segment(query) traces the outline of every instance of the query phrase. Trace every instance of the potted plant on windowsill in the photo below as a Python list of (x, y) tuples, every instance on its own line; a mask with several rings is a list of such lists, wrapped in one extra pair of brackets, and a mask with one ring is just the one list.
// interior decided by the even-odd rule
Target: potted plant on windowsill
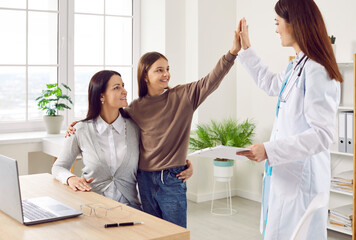
[[(59, 115), (59, 111), (62, 111), (66, 109), (71, 109), (65, 102), (73, 103), (70, 96), (63, 94), (62, 88), (60, 88), (57, 83), (54, 84), (46, 84), (46, 89), (42, 91), (40, 96), (35, 99), (38, 101), (38, 105), (39, 109), (46, 111), (46, 115), (43, 116), (47, 131), (48, 134), (59, 134), (64, 117), (61, 115)], [(70, 87), (62, 83), (61, 85), (69, 91), (71, 91)]]
[[(236, 147), (244, 147), (252, 144), (252, 138), (254, 134), (255, 124), (248, 119), (241, 123), (233, 119), (227, 119), (220, 122), (212, 121), (208, 124), (201, 124), (197, 125), (197, 129), (192, 132), (190, 139), (190, 149), (195, 150), (199, 150), (220, 145)], [(233, 172), (232, 169), (234, 164), (234, 160), (221, 158), (215, 158), (214, 161), (214, 177), (226, 178), (231, 177)]]

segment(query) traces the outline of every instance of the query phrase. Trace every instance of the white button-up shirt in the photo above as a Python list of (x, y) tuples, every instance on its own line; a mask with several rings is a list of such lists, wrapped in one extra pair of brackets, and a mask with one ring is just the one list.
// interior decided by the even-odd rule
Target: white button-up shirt
[[(94, 121), (94, 124), (100, 146), (101, 148), (112, 175), (113, 176), (122, 163), (126, 155), (127, 150), (126, 135), (126, 122), (120, 114), (119, 117), (111, 124), (106, 123), (100, 116)], [(108, 197), (114, 200), (119, 201), (123, 203), (128, 203), (128, 201), (123, 197), (121, 193), (116, 187), (113, 180), (112, 182), (104, 193), (104, 196)]]

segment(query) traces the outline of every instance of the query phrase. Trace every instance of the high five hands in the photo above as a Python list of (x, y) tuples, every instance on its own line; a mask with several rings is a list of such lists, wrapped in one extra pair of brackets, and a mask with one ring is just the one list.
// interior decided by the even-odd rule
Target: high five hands
[[(250, 151), (246, 151), (238, 152), (235, 154), (238, 155), (244, 156), (248, 158), (253, 161), (259, 162), (263, 161), (267, 158), (267, 154), (265, 148), (263, 144), (256, 144), (248, 147), (246, 148), (250, 149)], [(248, 26), (245, 18), (242, 18), (239, 23), (238, 29), (237, 31), (239, 36), (238, 37), (240, 41), (240, 46), (245, 50), (249, 48), (251, 46), (249, 37)], [(237, 34), (235, 30), (235, 35)]]
[(248, 31), (248, 26), (245, 18), (242, 18), (239, 23), (238, 27), (234, 32), (234, 36), (233, 45), (230, 51), (231, 54), (236, 55), (238, 54), (242, 47), (245, 50), (249, 48), (250, 47), (250, 43)]

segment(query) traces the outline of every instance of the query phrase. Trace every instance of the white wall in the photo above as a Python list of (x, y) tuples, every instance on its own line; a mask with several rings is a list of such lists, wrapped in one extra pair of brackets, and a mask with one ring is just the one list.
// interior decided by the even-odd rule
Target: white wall
[(174, 86), (185, 81), (185, 5), (185, 1), (177, 0), (172, 0), (168, 1), (162, 0), (141, 0), (141, 55), (147, 52), (154, 51), (160, 52), (168, 58), (170, 67), (171, 76), (170, 85)]
[(165, 36), (166, 33), (165, 28), (165, 0), (141, 0), (141, 35), (140, 33), (141, 39), (140, 43), (141, 45), (141, 55), (146, 52), (152, 51), (156, 51), (164, 53), (165, 51), (165, 43), (166, 45)]
[[(234, 31), (237, 27), (236, 20), (236, 0), (230, 0), (218, 1), (210, 0), (199, 0), (196, 12), (192, 14), (197, 16), (195, 42), (197, 48), (191, 50), (196, 56), (196, 61), (194, 65), (198, 66), (190, 72), (187, 71), (187, 78), (188, 82), (198, 80), (189, 78), (189, 75), (198, 76), (199, 79), (209, 73), (216, 64), (219, 58), (230, 50), (234, 35)], [(193, 127), (198, 123), (206, 123), (212, 120), (221, 120), (228, 117), (236, 117), (236, 96), (235, 92), (236, 86), (236, 79), (235, 77), (236, 69), (235, 65), (226, 76), (217, 90), (210, 95), (201, 105), (196, 112)], [(190, 191), (191, 195), (188, 195), (190, 199), (198, 202), (211, 199), (213, 187), (213, 168), (212, 159), (202, 158), (192, 158), (195, 169), (194, 177), (191, 182), (196, 182), (197, 188), (195, 192)], [(226, 197), (223, 193), (225, 189), (224, 183), (217, 186), (218, 197)], [(187, 52), (187, 58), (190, 58), (190, 52)], [(234, 185), (232, 182), (232, 187), (234, 190)]]
[(315, 0), (320, 9), (322, 13), (327, 27), (328, 33), (330, 36), (332, 35), (336, 36), (336, 57), (338, 62), (353, 62), (353, 53), (356, 53), (356, 30), (355, 26), (356, 22), (356, 16), (355, 12), (356, 6), (356, 1), (352, 0), (332, 1), (319, 0)]
[[(6, 144), (0, 144), (0, 154), (17, 160), (18, 162), (19, 174), (22, 175), (29, 174), (29, 169), (30, 167), (33, 172), (35, 167), (31, 164), (32, 162), (29, 157), (29, 153), (32, 152), (37, 152), (42, 151), (42, 143), (40, 142), (34, 142), (30, 143), (26, 143)], [(45, 162), (47, 162), (45, 158), (40, 158)]]
[[(43, 153), (43, 146), (42, 141), (36, 141), (38, 142), (18, 143), (4, 144), (0, 144), (0, 154), (18, 160), (19, 175), (35, 174), (42, 173), (51, 173), (51, 169), (54, 161), (54, 157), (47, 154)], [(82, 161), (77, 161), (74, 166), (74, 172), (77, 176), (81, 176), (81, 169), (84, 167)]]

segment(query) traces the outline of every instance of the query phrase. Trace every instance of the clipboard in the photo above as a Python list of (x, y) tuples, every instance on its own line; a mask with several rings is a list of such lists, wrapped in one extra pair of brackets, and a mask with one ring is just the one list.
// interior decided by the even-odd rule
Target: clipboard
[(192, 153), (188, 154), (188, 156), (193, 156), (210, 157), (215, 159), (216, 158), (222, 158), (236, 160), (243, 161), (248, 159), (247, 157), (241, 156), (236, 155), (236, 152), (246, 151), (250, 151), (250, 149), (244, 148), (235, 147), (219, 145), (219, 146), (198, 150)]

